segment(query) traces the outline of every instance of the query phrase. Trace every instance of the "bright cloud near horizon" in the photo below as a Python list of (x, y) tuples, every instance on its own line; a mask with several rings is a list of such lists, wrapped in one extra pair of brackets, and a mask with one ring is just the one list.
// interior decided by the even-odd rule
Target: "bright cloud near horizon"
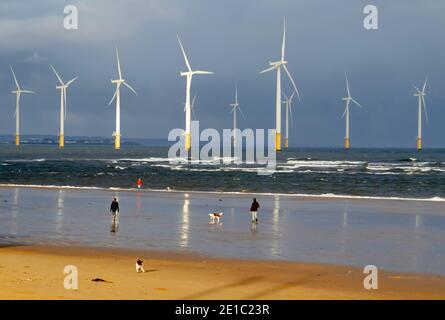
[[(122, 136), (136, 138), (166, 138), (171, 128), (184, 128), (185, 79), (179, 75), (186, 68), (176, 37), (179, 33), (193, 68), (214, 71), (215, 75), (193, 78), (192, 94), (197, 93), (195, 112), (202, 128), (230, 128), (232, 124), (229, 104), (233, 103), (236, 84), (239, 89), (239, 101), (246, 118), (238, 120), (239, 128), (273, 128), (275, 123), (275, 77), (274, 73), (258, 74), (272, 61), (280, 58), (283, 17), (286, 17), (286, 57), (289, 67), (303, 99), (293, 105), (294, 120), (290, 136), (291, 146), (342, 146), (344, 134), (344, 102), (340, 99), (346, 95), (344, 72), (348, 73), (353, 96), (364, 105), (363, 109), (351, 107), (351, 142), (354, 147), (414, 147), (417, 131), (417, 102), (412, 85), (421, 86), (427, 75), (428, 79), (426, 102), (430, 119), (423, 131), (425, 147), (445, 147), (445, 54), (445, 3), (440, 0), (417, 1), (413, 0), (345, 0), (341, 1), (317, 0), (246, 0), (242, 1), (168, 0), (131, 0), (127, 1), (83, 0), (22, 0), (3, 0), (0, 5), (0, 134), (13, 134), (15, 125), (13, 118), (15, 105), (14, 84), (8, 65), (13, 65), (22, 88), (36, 91), (37, 95), (25, 95), (21, 101), (21, 130), (23, 134), (58, 134), (60, 92), (55, 88), (58, 83), (48, 64), (53, 64), (64, 79), (79, 78), (68, 90), (66, 135), (111, 136), (114, 129), (114, 106), (107, 105), (116, 89), (109, 81), (117, 76), (114, 46), (118, 45), (124, 77), (138, 92), (138, 97), (122, 88)], [(363, 26), (363, 8), (370, 3), (379, 9), (379, 30), (365, 30)], [(66, 30), (63, 25), (65, 5), (76, 5), (79, 15), (79, 30)], [(283, 75), (283, 89), (289, 92), (292, 86)]]

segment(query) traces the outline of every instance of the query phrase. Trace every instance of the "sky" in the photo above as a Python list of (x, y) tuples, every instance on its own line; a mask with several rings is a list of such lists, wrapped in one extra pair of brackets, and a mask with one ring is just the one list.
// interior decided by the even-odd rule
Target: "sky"
[[(15, 107), (14, 84), (9, 65), (13, 66), (22, 89), (35, 90), (37, 95), (24, 95), (21, 101), (21, 130), (23, 134), (59, 134), (60, 92), (55, 88), (57, 81), (48, 64), (53, 64), (64, 80), (79, 77), (68, 89), (66, 135), (99, 136), (111, 137), (115, 123), (114, 105), (108, 105), (116, 87), (109, 81), (118, 77), (114, 47), (118, 46), (124, 78), (138, 92), (137, 96), (125, 88), (121, 89), (122, 137), (166, 139), (170, 130), (184, 127), (185, 78), (179, 75), (186, 67), (175, 35), (180, 36), (193, 68), (214, 71), (214, 75), (195, 76), (192, 85), (192, 94), (197, 93), (195, 112), (202, 128), (231, 129), (232, 121), (229, 104), (234, 102), (235, 85), (238, 86), (240, 105), (246, 117), (238, 120), (239, 128), (273, 128), (275, 124), (275, 73), (258, 74), (272, 61), (279, 60), (284, 16), (286, 20), (286, 61), (301, 94), (301, 101), (294, 100), (290, 145), (304, 147), (341, 147), (345, 133), (344, 103), (341, 99), (346, 95), (344, 72), (348, 73), (352, 94), (365, 108), (351, 107), (351, 145), (358, 147), (414, 147), (417, 133), (417, 99), (414, 95), (413, 85), (421, 86), (428, 75), (426, 102), (430, 120), (424, 124), (424, 147), (445, 147), (445, 28), (445, 2), (441, 0), (337, 0), (228, 0), (220, 1), (198, 0), (137, 0), (117, 1), (95, 0), (1, 0), (0, 5), (0, 134), (13, 134), (15, 129), (14, 111)], [(369, 3), (378, 7), (379, 26), (377, 30), (365, 30), (363, 8)], [(78, 8), (79, 30), (64, 29), (64, 7), (70, 3)], [(283, 88), (289, 95), (292, 89), (289, 80), (283, 76)]]

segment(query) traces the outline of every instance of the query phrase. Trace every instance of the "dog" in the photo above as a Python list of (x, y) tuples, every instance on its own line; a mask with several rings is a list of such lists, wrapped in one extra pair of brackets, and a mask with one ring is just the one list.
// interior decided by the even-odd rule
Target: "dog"
[(136, 272), (138, 273), (142, 272), (143, 274), (145, 271), (143, 265), (144, 261), (139, 259), (139, 260), (136, 261)]
[(210, 219), (210, 223), (213, 224), (218, 223), (219, 225), (221, 218), (222, 220), (223, 213), (221, 212), (213, 212), (215, 213), (210, 213), (209, 215)]

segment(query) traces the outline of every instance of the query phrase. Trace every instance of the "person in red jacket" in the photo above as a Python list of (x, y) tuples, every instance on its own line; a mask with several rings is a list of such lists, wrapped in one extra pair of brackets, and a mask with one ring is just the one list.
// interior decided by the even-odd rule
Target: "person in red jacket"
[(137, 188), (140, 189), (142, 188), (143, 183), (141, 178), (138, 178), (137, 183)]

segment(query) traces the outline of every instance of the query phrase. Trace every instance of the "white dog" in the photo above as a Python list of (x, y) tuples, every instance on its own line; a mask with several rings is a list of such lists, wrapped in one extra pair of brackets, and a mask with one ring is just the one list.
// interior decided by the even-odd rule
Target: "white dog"
[(138, 273), (142, 272), (143, 274), (145, 271), (143, 265), (144, 261), (139, 259), (139, 260), (136, 261), (136, 272)]
[(223, 215), (223, 213), (221, 212), (213, 212), (215, 213), (210, 213), (209, 215), (210, 219), (210, 223), (213, 224), (217, 223), (219, 224), (221, 219)]

